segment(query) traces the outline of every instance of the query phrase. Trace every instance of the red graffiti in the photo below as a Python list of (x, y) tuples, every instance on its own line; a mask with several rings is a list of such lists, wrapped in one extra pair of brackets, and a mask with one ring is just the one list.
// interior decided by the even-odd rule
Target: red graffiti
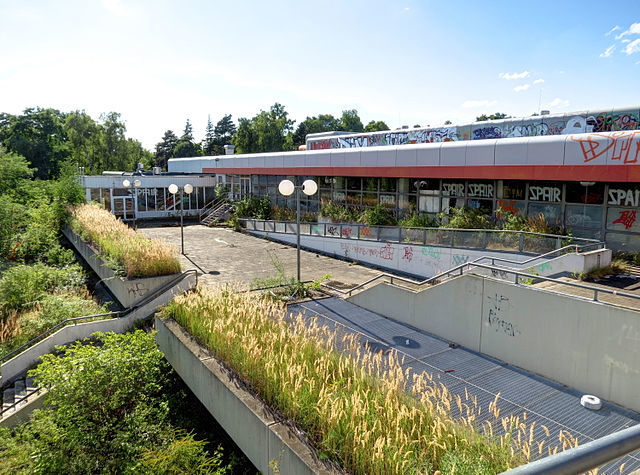
[(393, 260), (394, 249), (392, 248), (390, 243), (387, 243), (386, 245), (380, 248), (379, 253), (379, 257), (383, 259), (389, 260)]
[(345, 227), (347, 228), (342, 228), (342, 235), (347, 238), (349, 238), (352, 232), (352, 228), (350, 227)]
[(515, 208), (516, 200), (497, 200), (497, 207), (498, 205), (497, 216), (499, 220), (503, 212), (509, 212), (515, 214), (519, 212), (519, 208)]
[(371, 231), (369, 227), (362, 227), (361, 229), (360, 227), (360, 232), (361, 236), (370, 237), (371, 233)]
[(309, 144), (310, 146), (310, 150), (329, 149), (331, 148), (331, 140), (327, 140), (323, 141), (319, 141), (314, 143), (313, 142)]
[[(596, 133), (585, 136), (571, 136), (571, 140), (580, 143), (585, 163), (593, 160), (603, 155), (609, 150), (613, 148), (611, 160), (624, 160), (624, 164), (631, 163), (637, 163), (640, 152), (640, 131), (635, 131), (629, 132), (621, 131), (605, 135)], [(598, 140), (599, 139), (606, 139), (606, 141)]]
[(404, 249), (404, 254), (401, 259), (405, 259), (411, 262), (413, 257), (413, 251), (411, 247), (407, 246), (405, 246)]
[(617, 220), (613, 221), (613, 225), (619, 223), (624, 225), (626, 230), (632, 227), (636, 220), (636, 210), (627, 210), (620, 212), (620, 216)]

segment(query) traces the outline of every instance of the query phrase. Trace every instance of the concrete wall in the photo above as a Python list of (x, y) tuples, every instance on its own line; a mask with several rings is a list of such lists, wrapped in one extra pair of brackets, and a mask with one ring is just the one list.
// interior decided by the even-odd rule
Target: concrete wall
[[(301, 235), (301, 246), (327, 254), (381, 267), (387, 269), (425, 278), (431, 277), (462, 264), (469, 263), (483, 256), (521, 261), (528, 260), (531, 256), (512, 251), (499, 251), (487, 249), (478, 250), (440, 246), (428, 246), (403, 243), (393, 243), (363, 240)], [(500, 265), (544, 276), (556, 275), (567, 272), (583, 272), (585, 263), (584, 258), (574, 255), (561, 256), (552, 260), (544, 259), (537, 259), (523, 266), (498, 263)], [(296, 234), (255, 231), (247, 231), (253, 235), (273, 239), (295, 245), (296, 241)], [(488, 260), (483, 264), (491, 264)]]
[(319, 461), (310, 448), (305, 444), (291, 431), (286, 424), (276, 418), (272, 411), (259, 399), (243, 387), (228, 370), (224, 368), (212, 354), (198, 343), (173, 320), (163, 321), (156, 318), (157, 339), (158, 346), (172, 366), (193, 392), (258, 469), (263, 473), (274, 473), (269, 463), (277, 464), (278, 473), (289, 474), (338, 473)]
[(127, 308), (133, 306), (137, 302), (141, 300), (147, 295), (160, 288), (164, 285), (178, 276), (178, 274), (167, 275), (147, 278), (129, 279), (115, 276), (114, 271), (105, 265), (103, 260), (91, 246), (80, 238), (80, 236), (74, 232), (67, 226), (63, 232), (79, 253), (93, 270), (104, 282), (123, 307)]
[(0, 382), (4, 385), (11, 382), (28, 369), (38, 363), (41, 356), (52, 352), (56, 346), (67, 344), (87, 337), (96, 332), (108, 332), (123, 333), (131, 329), (136, 321), (147, 318), (153, 314), (159, 306), (165, 305), (176, 295), (195, 287), (195, 275), (187, 274), (184, 278), (168, 290), (144, 305), (136, 309), (124, 317), (68, 325), (30, 347), (23, 352), (2, 364), (0, 368), (1, 374)]
[(415, 292), (386, 284), (382, 284), (355, 295), (348, 300), (370, 310), (411, 325), (485, 354), (544, 376), (588, 394), (592, 394), (639, 412), (640, 410), (640, 312), (584, 299), (475, 275), (465, 275), (419, 292)]

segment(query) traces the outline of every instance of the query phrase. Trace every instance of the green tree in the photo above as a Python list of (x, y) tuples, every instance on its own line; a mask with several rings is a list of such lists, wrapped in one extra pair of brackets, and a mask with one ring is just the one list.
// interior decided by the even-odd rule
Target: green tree
[(363, 132), (364, 128), (360, 118), (356, 109), (343, 111), (341, 118), (339, 120), (339, 130), (347, 132)]
[(450, 125), (453, 123), (449, 120), (446, 120), (444, 123), (444, 125)]
[(373, 121), (373, 120), (368, 123), (364, 129), (364, 132), (369, 132), (384, 131), (389, 130), (389, 128), (385, 122), (381, 121)]
[(103, 170), (103, 164), (104, 158), (101, 145), (102, 131), (100, 125), (95, 122), (90, 116), (83, 111), (75, 111), (67, 114), (64, 125), (64, 129), (69, 140), (69, 145), (71, 157), (78, 166), (88, 167), (88, 170), (92, 175)]
[(172, 157), (178, 158), (185, 157), (192, 157), (200, 155), (200, 149), (199, 145), (194, 142), (192, 126), (188, 118), (185, 127), (183, 134), (178, 141), (173, 151)]
[(306, 136), (309, 134), (326, 132), (340, 130), (340, 123), (333, 115), (327, 114), (321, 114), (317, 116), (308, 117), (298, 125), (292, 137), (293, 143), (296, 148), (301, 145), (306, 143)]
[(156, 146), (155, 161), (157, 166), (159, 166), (166, 170), (168, 161), (169, 158), (173, 157), (174, 151), (178, 141), (178, 138), (172, 130), (167, 130), (164, 135), (161, 141)]
[(260, 113), (251, 119), (241, 118), (239, 121), (239, 127), (232, 141), (236, 147), (238, 153), (245, 153), (272, 152), (287, 150), (293, 148), (293, 143), (289, 135), (292, 130), (295, 121), (289, 119), (288, 114), (280, 103), (275, 103), (268, 112), (261, 110)]
[(237, 130), (235, 125), (233, 122), (231, 113), (223, 116), (223, 118), (218, 121), (215, 127), (214, 131), (216, 150), (216, 154), (224, 154), (224, 145), (231, 144), (232, 139)]
[(4, 144), (8, 150), (16, 153), (25, 157), (35, 171), (35, 177), (45, 179), (53, 178), (57, 175), (60, 162), (68, 156), (67, 139), (64, 129), (65, 115), (56, 109), (27, 108), (22, 115), (0, 114), (0, 143)]
[(19, 184), (32, 177), (34, 172), (29, 166), (29, 162), (23, 157), (17, 154), (8, 151), (0, 145), (0, 193), (5, 194), (12, 193), (17, 189)]
[(509, 117), (506, 113), (496, 112), (496, 113), (489, 115), (483, 114), (477, 117), (476, 116), (476, 121), (480, 121), (495, 120), (504, 119)]
[(213, 124), (212, 124), (210, 116), (208, 116), (207, 125), (205, 131), (205, 136), (202, 142), (201, 146), (204, 154), (207, 155), (215, 155), (215, 148), (216, 144), (215, 139), (215, 132)]

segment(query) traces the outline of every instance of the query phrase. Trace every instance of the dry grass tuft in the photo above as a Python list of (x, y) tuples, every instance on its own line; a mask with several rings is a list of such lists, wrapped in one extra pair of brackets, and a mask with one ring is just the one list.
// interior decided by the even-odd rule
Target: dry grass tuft
[(159, 240), (151, 240), (137, 233), (112, 214), (99, 206), (94, 204), (86, 204), (75, 207), (72, 211), (72, 217), (71, 226), (74, 231), (97, 246), (106, 259), (113, 263), (116, 268), (122, 269), (128, 278), (149, 277), (179, 273), (181, 269), (177, 256), (177, 249)]
[[(452, 395), (437, 377), (427, 374), (410, 376), (410, 371), (403, 369), (397, 353), (375, 354), (364, 349), (354, 334), (341, 334), (312, 320), (287, 315), (284, 305), (228, 288), (201, 289), (189, 295), (179, 296), (163, 310), (163, 318), (174, 318), (202, 344), (209, 348), (245, 381), (269, 405), (294, 422), (307, 433), (321, 455), (338, 462), (349, 473), (499, 473), (540, 454), (560, 450), (579, 442), (564, 431), (559, 438), (550, 437), (549, 430), (536, 427), (526, 421), (526, 417), (501, 417), (497, 398), (486, 408), (479, 407), (477, 399), (467, 393), (464, 398)], [(541, 443), (542, 430), (547, 430), (547, 440)]]

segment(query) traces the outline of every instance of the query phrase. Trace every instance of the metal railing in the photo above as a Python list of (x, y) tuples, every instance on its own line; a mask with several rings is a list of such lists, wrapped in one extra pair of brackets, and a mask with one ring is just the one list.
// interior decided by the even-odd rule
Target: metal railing
[[(301, 235), (335, 238), (351, 240), (355, 239), (369, 241), (400, 243), (478, 249), (487, 249), (513, 251), (538, 254), (558, 249), (569, 243), (585, 246), (590, 245), (595, 249), (604, 245), (600, 240), (522, 231), (482, 229), (427, 228), (396, 226), (376, 226), (357, 223), (303, 223), (299, 225)], [(260, 220), (242, 217), (239, 222), (249, 231), (254, 231), (289, 234), (296, 234), (296, 223), (291, 221)]]
[(220, 197), (212, 200), (208, 203), (202, 208), (200, 209), (199, 216), (199, 222), (202, 222), (208, 215), (212, 213), (224, 204), (228, 202), (228, 199), (225, 197)]

